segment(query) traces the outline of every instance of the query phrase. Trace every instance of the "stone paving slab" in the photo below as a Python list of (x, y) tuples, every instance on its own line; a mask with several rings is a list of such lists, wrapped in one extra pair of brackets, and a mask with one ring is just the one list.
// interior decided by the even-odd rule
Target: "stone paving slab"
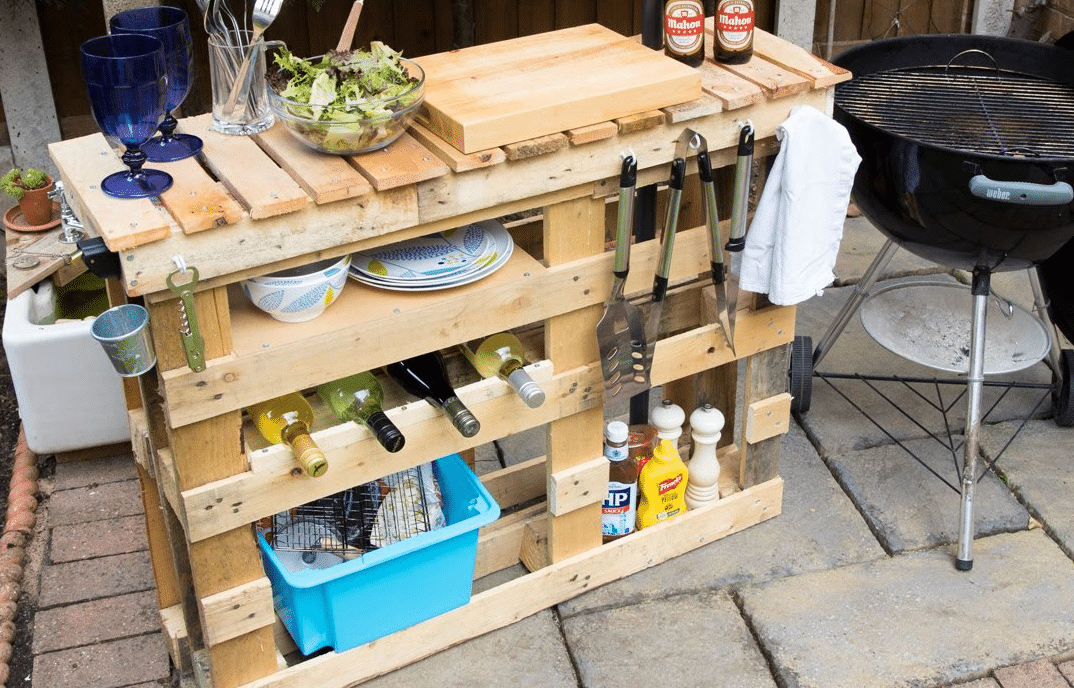
[(145, 513), (139, 484), (136, 479), (52, 492), (49, 501), (49, 523), (54, 526), (103, 520)]
[(659, 686), (663, 688), (690, 688), (698, 686), (722, 686), (738, 688), (777, 688), (767, 664), (734, 603), (726, 592), (704, 592), (696, 594), (681, 595), (574, 616), (563, 620), (563, 629), (577, 666), (582, 685), (587, 687), (638, 686)]
[(110, 519), (57, 526), (52, 529), (50, 541), (50, 561), (55, 564), (110, 555), (134, 552), (147, 549), (147, 534), (143, 514)]
[(58, 491), (128, 480), (136, 480), (138, 476), (132, 453), (128, 450), (114, 456), (57, 463), (54, 478), (54, 489)]
[[(1033, 512), (1057, 538), (1066, 552), (1071, 555), (1074, 548), (1074, 512), (1071, 508), (1071, 495), (1074, 491), (1074, 429), (1057, 427), (1052, 421), (1032, 421), (1022, 430), (1001, 457), (997, 465), (1012, 490), (1031, 506)], [(982, 429), (985, 437), (1009, 435), (1014, 424), (1005, 424), (995, 427)]]
[(161, 628), (158, 598), (155, 589), (37, 611), (34, 618), (33, 647), (35, 653), (42, 653), (98, 643), (119, 638), (148, 633), (159, 632)]
[(41, 576), (41, 588), (38, 603), (40, 609), (105, 597), (153, 589), (156, 585), (148, 551), (136, 552), (48, 566), (43, 569)]
[(996, 669), (994, 673), (996, 679), (1002, 688), (1070, 688), (1068, 684), (1054, 664), (1046, 660), (1040, 660), (1017, 665)]
[[(953, 458), (950, 450), (931, 439), (905, 442), (906, 448), (925, 463), (923, 467), (904, 449), (894, 445), (836, 455), (828, 459), (833, 471), (889, 552), (900, 552), (944, 545), (958, 541), (960, 497), (956, 465), (961, 466), (961, 451)], [(989, 472), (976, 485), (974, 510), (976, 534), (980, 536), (1026, 529), (1030, 515), (993, 473)]]
[(32, 685), (50, 688), (118, 688), (137, 683), (150, 683), (168, 678), (171, 673), (170, 663), (162, 634), (155, 633), (35, 656)]
[(975, 566), (969, 573), (956, 571), (948, 548), (915, 552), (892, 558), (801, 575), (739, 590), (738, 601), (785, 688), (903, 688), (938, 685), (981, 678), (996, 668), (1056, 655), (1074, 646), (1074, 564), (1041, 529), (979, 539), (975, 544)]
[(632, 603), (650, 598), (715, 588), (746, 582), (754, 583), (804, 572), (884, 557), (884, 552), (850, 501), (836, 483), (796, 423), (782, 443), (780, 473), (785, 482), (782, 513), (777, 517), (653, 567), (637, 573), (560, 604), (559, 608), (565, 617), (596, 608)]
[(446, 688), (464, 688), (501, 686), (543, 688), (575, 688), (579, 685), (555, 617), (551, 611), (545, 610), (511, 625), (476, 638), (361, 685), (370, 688), (411, 688), (417, 686), (436, 686)]

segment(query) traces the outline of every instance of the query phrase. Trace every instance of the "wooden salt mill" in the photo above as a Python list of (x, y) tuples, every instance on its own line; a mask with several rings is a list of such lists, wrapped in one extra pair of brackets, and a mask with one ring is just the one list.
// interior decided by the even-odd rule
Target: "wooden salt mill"
[(693, 451), (688, 466), (689, 471), (688, 484), (684, 496), (689, 510), (715, 502), (720, 498), (719, 485), (720, 467), (716, 452), (716, 445), (720, 438), (725, 421), (723, 414), (711, 405), (707, 404), (694, 410), (690, 416), (691, 435), (693, 439)]

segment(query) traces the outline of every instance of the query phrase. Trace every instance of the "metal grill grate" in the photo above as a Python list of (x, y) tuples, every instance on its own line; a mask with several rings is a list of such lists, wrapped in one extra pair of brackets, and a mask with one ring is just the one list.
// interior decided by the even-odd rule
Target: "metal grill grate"
[(844, 111), (864, 122), (911, 141), (976, 154), (986, 154), (1015, 158), (1074, 158), (1074, 86), (1019, 73), (979, 67), (927, 66), (877, 72), (860, 76), (837, 86), (835, 100)]

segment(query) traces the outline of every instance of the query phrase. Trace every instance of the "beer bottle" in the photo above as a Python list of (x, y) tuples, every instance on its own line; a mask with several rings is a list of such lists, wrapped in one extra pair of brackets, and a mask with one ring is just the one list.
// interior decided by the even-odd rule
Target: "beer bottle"
[(664, 7), (664, 50), (666, 55), (692, 67), (697, 67), (703, 63), (705, 54), (704, 9), (701, 0), (666, 0)]
[(719, 0), (715, 11), (715, 23), (714, 58), (719, 62), (727, 64), (742, 64), (749, 60), (753, 52), (754, 16), (754, 5), (752, 0)]

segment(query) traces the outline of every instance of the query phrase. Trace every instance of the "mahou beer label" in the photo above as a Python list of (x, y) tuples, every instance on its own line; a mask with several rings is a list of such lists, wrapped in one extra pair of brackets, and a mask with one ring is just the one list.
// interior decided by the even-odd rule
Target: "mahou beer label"
[(724, 0), (718, 4), (716, 15), (716, 37), (720, 44), (728, 49), (740, 49), (748, 46), (754, 27), (754, 13), (752, 5), (738, 0)]
[(699, 48), (703, 41), (704, 33), (704, 16), (702, 4), (694, 0), (681, 0), (667, 3), (665, 13), (665, 40), (669, 48), (676, 53), (686, 55), (693, 53)]

